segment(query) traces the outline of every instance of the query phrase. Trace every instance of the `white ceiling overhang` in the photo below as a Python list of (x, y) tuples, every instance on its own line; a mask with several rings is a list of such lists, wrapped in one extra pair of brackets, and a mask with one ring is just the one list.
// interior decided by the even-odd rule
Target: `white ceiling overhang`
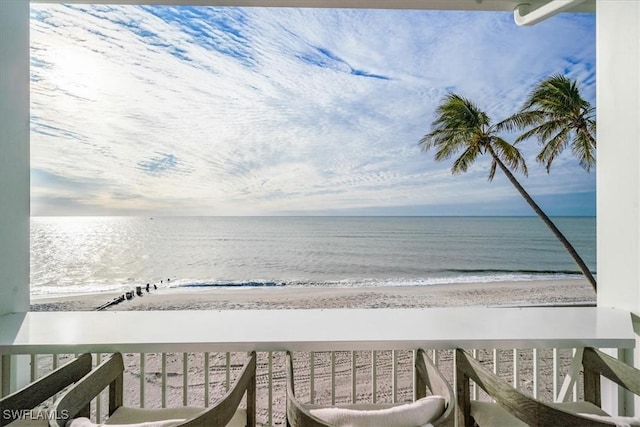
[(596, 12), (595, 0), (448, 0), (63, 0), (29, 0), (33, 3), (101, 4), (132, 5), (164, 5), (187, 6), (226, 6), (249, 7), (284, 7), (307, 8), (346, 8), (391, 9), (436, 10), (466, 11), (506, 11), (513, 12), (516, 24), (522, 26), (533, 25), (558, 13), (567, 11), (576, 12)]
[(537, 9), (550, 3), (572, 3), (571, 10), (577, 12), (595, 12), (595, 0), (580, 1), (572, 0), (506, 0), (63, 0), (31, 0), (32, 3), (100, 4), (166, 5), (203, 6), (273, 7), (341, 8), (397, 9), (451, 10), (484, 11), (513, 11), (520, 5), (527, 4), (531, 13)]

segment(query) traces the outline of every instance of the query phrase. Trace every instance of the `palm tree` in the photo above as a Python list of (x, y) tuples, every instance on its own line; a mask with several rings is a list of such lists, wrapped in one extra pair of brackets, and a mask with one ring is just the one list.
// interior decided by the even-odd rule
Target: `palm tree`
[(488, 179), (493, 180), (497, 167), (501, 170), (531, 207), (551, 230), (575, 261), (595, 291), (597, 291), (597, 284), (589, 269), (574, 248), (546, 214), (542, 210), (516, 179), (511, 171), (521, 171), (527, 176), (527, 170), (524, 158), (516, 147), (498, 136), (498, 125), (492, 125), (490, 118), (474, 104), (469, 100), (455, 94), (449, 94), (443, 100), (437, 111), (437, 115), (432, 125), (433, 130), (422, 138), (419, 144), (424, 151), (435, 148), (435, 161), (447, 160), (462, 150), (462, 154), (454, 161), (451, 171), (454, 175), (466, 171), (479, 155), (489, 153), (492, 158)]
[(545, 164), (548, 173), (554, 160), (569, 144), (573, 153), (578, 159), (581, 166), (588, 171), (595, 165), (596, 132), (595, 109), (585, 100), (581, 96), (576, 82), (562, 75), (554, 75), (539, 83), (532, 91), (520, 111), (498, 125), (498, 129), (511, 131), (531, 128), (516, 139), (516, 143), (532, 137), (537, 137), (543, 146), (537, 157), (537, 162)]

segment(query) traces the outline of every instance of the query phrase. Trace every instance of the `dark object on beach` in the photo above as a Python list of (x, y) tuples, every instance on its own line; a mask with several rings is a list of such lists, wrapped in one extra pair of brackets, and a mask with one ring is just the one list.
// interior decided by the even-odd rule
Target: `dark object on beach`
[(152, 285), (154, 286), (154, 290), (157, 290), (157, 288), (156, 284)]
[(111, 306), (116, 305), (125, 300), (125, 295), (120, 295), (112, 300), (96, 308), (97, 312), (105, 309)]
[(146, 292), (148, 293), (150, 289), (150, 285), (148, 282), (146, 285)]
[(126, 299), (129, 300), (133, 299), (134, 297), (134, 292), (132, 291), (127, 291), (125, 295)]
[(142, 287), (140, 286), (136, 286), (136, 294), (137, 296), (141, 296), (143, 295), (142, 291)]
[(170, 282), (170, 278), (169, 279), (168, 277), (167, 282)]

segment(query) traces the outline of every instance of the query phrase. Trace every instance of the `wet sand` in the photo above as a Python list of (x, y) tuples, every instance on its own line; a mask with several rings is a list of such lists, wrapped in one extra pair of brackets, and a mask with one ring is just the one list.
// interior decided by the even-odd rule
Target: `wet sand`
[[(451, 284), (420, 286), (399, 286), (351, 288), (323, 287), (303, 288), (299, 287), (213, 288), (161, 288), (149, 292), (143, 291), (143, 295), (108, 308), (108, 310), (179, 310), (226, 309), (296, 309), (319, 308), (378, 308), (480, 306), (500, 306), (509, 305), (595, 303), (595, 294), (586, 281), (580, 280), (536, 281)], [(120, 295), (112, 293), (99, 293), (95, 294), (32, 299), (32, 311), (49, 310), (84, 311), (92, 310)]]

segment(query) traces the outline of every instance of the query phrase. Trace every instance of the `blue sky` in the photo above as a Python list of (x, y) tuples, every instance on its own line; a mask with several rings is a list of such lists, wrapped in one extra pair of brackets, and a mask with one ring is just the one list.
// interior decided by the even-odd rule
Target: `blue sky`
[[(578, 81), (584, 97), (595, 104), (595, 14), (561, 14), (533, 27), (517, 28), (510, 13), (186, 7), (80, 6), (31, 4), (31, 171), (32, 215), (532, 215), (531, 211), (502, 174), (487, 182), (489, 159), (479, 159), (465, 175), (450, 175), (450, 162), (434, 162), (432, 153), (422, 153), (416, 143), (429, 129), (440, 99), (451, 91), (472, 99), (497, 122), (516, 111), (533, 85), (551, 74), (562, 73)], [(595, 173), (582, 171), (568, 149), (554, 164), (550, 175), (534, 161), (539, 145), (533, 140), (520, 145), (531, 173), (520, 181), (550, 215), (595, 215)]]

